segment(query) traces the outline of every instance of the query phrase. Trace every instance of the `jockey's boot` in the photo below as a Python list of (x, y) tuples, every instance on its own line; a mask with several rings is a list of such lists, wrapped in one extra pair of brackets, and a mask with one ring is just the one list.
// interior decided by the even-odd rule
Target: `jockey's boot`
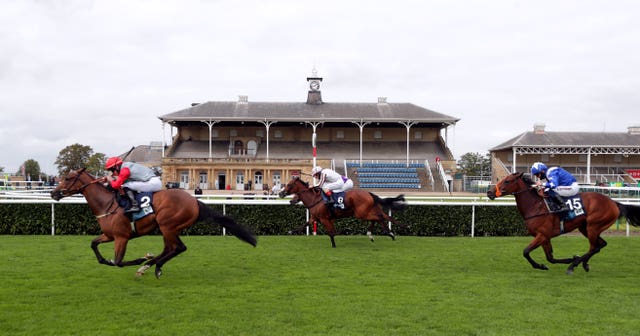
[(333, 207), (335, 203), (332, 196), (332, 191), (330, 190), (326, 190), (325, 192), (326, 198), (327, 196), (326, 206), (331, 208)]
[(561, 196), (555, 193), (553, 193), (552, 198), (558, 207), (558, 210), (555, 212), (567, 212), (570, 210), (569, 209), (566, 203), (564, 203), (564, 201)]
[(140, 211), (140, 208), (138, 203), (135, 197), (134, 191), (126, 188), (125, 193), (128, 197), (131, 203), (130, 202), (130, 206), (126, 211), (125, 209), (125, 213), (134, 213)]

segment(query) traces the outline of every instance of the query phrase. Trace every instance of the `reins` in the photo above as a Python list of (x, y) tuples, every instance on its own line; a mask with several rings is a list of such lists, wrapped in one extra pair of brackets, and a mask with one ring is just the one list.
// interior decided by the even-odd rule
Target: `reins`
[[(117, 204), (113, 210), (109, 211), (113, 206), (116, 202), (116, 194), (112, 193), (111, 203), (106, 207), (107, 211), (103, 214), (94, 216), (98, 219), (117, 213), (118, 208)], [(98, 179), (93, 179), (93, 180), (81, 186), (76, 190), (72, 190), (72, 192), (69, 192), (70, 189), (64, 189), (60, 191), (68, 193), (67, 195), (72, 195), (76, 193), (80, 193), (84, 195), (84, 192), (86, 188), (93, 184), (99, 183), (101, 181)], [(71, 184), (72, 186), (80, 179), (81, 174), (85, 173), (84, 171), (81, 173), (76, 175), (75, 179)]]

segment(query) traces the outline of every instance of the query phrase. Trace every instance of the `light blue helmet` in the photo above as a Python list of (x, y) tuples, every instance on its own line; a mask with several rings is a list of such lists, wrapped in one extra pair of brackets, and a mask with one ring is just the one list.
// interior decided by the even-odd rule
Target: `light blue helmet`
[(547, 170), (547, 166), (544, 164), (540, 162), (536, 162), (532, 165), (531, 169), (531, 173), (532, 175), (536, 175), (540, 173), (546, 173)]

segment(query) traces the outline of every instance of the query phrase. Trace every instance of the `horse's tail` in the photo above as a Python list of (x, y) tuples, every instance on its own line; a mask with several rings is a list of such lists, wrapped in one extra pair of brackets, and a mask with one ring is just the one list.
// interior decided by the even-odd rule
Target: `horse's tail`
[(634, 205), (629, 205), (616, 202), (617, 205), (620, 211), (620, 215), (619, 218), (625, 217), (630, 224), (634, 226), (640, 226), (640, 206)]
[(405, 209), (407, 205), (404, 195), (402, 194), (396, 197), (381, 198), (373, 193), (370, 193), (374, 200), (376, 204), (380, 204), (384, 210), (390, 210), (400, 211)]
[(199, 213), (197, 221), (214, 222), (222, 226), (230, 231), (234, 235), (240, 239), (254, 246), (254, 248), (257, 244), (257, 239), (254, 233), (250, 229), (235, 222), (232, 218), (223, 215), (215, 211), (200, 201), (198, 201)]

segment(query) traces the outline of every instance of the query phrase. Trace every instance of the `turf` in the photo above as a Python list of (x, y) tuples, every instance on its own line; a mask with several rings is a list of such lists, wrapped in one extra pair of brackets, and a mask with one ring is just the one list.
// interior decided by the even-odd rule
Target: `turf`
[[(425, 335), (625, 335), (640, 333), (640, 320), (635, 316), (640, 306), (640, 287), (636, 284), (640, 271), (640, 237), (605, 237), (610, 245), (592, 259), (590, 273), (579, 269), (571, 276), (565, 274), (566, 265), (549, 265), (539, 249), (532, 256), (549, 266), (549, 271), (533, 270), (522, 256), (522, 249), (531, 241), (529, 237), (467, 238), (398, 237), (396, 241), (380, 236), (373, 244), (363, 236), (336, 236), (337, 248), (332, 249), (327, 236), (262, 236), (256, 249), (232, 237), (183, 237), (189, 250), (165, 265), (161, 279), (155, 279), (152, 268), (141, 278), (134, 277), (136, 267), (120, 268), (99, 265), (89, 247), (90, 236), (0, 236), (0, 333), (7, 335)], [(565, 257), (584, 253), (588, 246), (587, 240), (578, 236), (564, 236), (553, 239), (556, 257)], [(129, 260), (149, 252), (158, 253), (162, 247), (161, 237), (144, 237), (130, 242), (127, 254)], [(112, 258), (112, 243), (100, 247), (107, 258)]]

